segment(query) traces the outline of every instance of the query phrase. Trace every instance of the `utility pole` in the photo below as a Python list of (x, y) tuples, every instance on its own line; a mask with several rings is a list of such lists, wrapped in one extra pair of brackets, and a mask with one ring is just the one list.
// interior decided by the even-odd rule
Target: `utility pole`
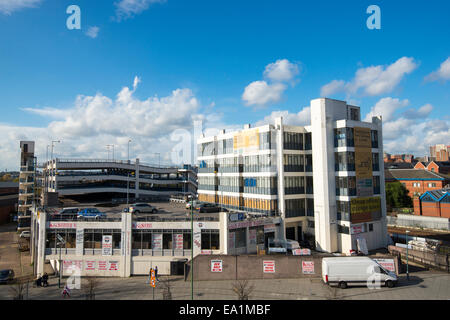
[(406, 265), (407, 269), (406, 270), (407, 279), (409, 282), (409, 273), (408, 256), (408, 249), (409, 245), (408, 242), (408, 233), (411, 231), (407, 230), (406, 231)]
[[(127, 208), (129, 204), (129, 180), (130, 174), (129, 176), (129, 171), (128, 169), (127, 176)], [(128, 154), (127, 163), (130, 164), (129, 148), (130, 142), (133, 140), (129, 139), (128, 142)]]
[(191, 207), (190, 205), (191, 213), (191, 300), (193, 300), (194, 282), (194, 272), (193, 274), (194, 268), (193, 254), (194, 248), (193, 235), (194, 230), (193, 229), (193, 198), (191, 195)]

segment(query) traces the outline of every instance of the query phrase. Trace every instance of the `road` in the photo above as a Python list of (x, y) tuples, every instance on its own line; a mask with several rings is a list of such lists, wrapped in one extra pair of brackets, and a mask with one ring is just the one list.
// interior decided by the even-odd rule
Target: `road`
[[(248, 299), (275, 300), (325, 300), (330, 299), (349, 300), (386, 300), (450, 300), (450, 274), (436, 271), (419, 271), (411, 274), (409, 283), (404, 275), (400, 276), (398, 286), (393, 288), (370, 289), (366, 287), (350, 287), (346, 289), (332, 288), (322, 283), (320, 279), (277, 279), (248, 281), (254, 288)], [(129, 278), (100, 278), (98, 286), (95, 290), (97, 300), (153, 300), (153, 290), (147, 283), (147, 277), (138, 276)], [(194, 300), (226, 300), (237, 299), (236, 295), (232, 290), (233, 281), (200, 281), (194, 283)], [(28, 298), (32, 300), (62, 300), (61, 293), (62, 289), (57, 288), (57, 278), (51, 277), (49, 281), (50, 286), (46, 288), (39, 288), (29, 287)], [(189, 300), (191, 296), (190, 281), (185, 282), (183, 278), (172, 276), (170, 283), (172, 299), (177, 300)], [(85, 299), (84, 292), (86, 285), (86, 279), (81, 279), (81, 289), (73, 289), (70, 299)], [(11, 285), (1, 285), (0, 290), (0, 299), (12, 299)], [(155, 299), (161, 300), (165, 281), (160, 281), (155, 291)], [(167, 279), (163, 275), (161, 279)]]

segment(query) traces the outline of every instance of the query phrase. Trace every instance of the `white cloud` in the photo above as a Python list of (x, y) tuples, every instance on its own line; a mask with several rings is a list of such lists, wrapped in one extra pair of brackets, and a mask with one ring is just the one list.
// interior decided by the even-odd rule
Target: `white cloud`
[(264, 76), (269, 79), (273, 81), (291, 81), (299, 72), (299, 66), (290, 62), (286, 59), (281, 59), (267, 65), (264, 72)]
[(399, 117), (395, 117), (394, 113), (409, 104), (408, 100), (401, 100), (388, 97), (379, 100), (367, 115), (365, 121), (370, 121), (372, 115), (383, 115), (383, 146), (385, 152), (396, 154), (407, 153), (411, 153), (418, 157), (423, 156), (428, 154), (430, 145), (441, 143), (448, 143), (450, 140), (450, 120), (445, 120), (428, 118), (433, 108), (432, 104), (426, 104), (417, 109), (415, 108), (410, 108), (403, 112)]
[(131, 18), (135, 15), (139, 14), (148, 9), (151, 4), (156, 3), (162, 3), (167, 0), (121, 0), (118, 2), (113, 3), (116, 7), (116, 16), (119, 21), (123, 19)]
[(408, 118), (409, 119), (418, 119), (423, 118), (421, 119), (427, 118), (433, 109), (433, 106), (430, 104), (426, 104), (424, 105), (418, 109), (416, 109), (412, 108), (407, 110), (403, 113), (404, 117)]
[(425, 78), (426, 81), (431, 81), (444, 80), (442, 81), (450, 80), (450, 57), (449, 57), (443, 62), (442, 62), (439, 69), (431, 73), (427, 76)]
[(409, 105), (408, 99), (400, 100), (396, 98), (387, 97), (379, 100), (371, 109), (369, 113), (365, 117), (364, 121), (371, 122), (373, 116), (377, 116), (381, 115), (384, 122), (392, 120), (394, 113), (399, 109), (408, 105)]
[(407, 57), (403, 57), (386, 67), (380, 65), (357, 69), (353, 80), (346, 82), (343, 80), (334, 80), (322, 87), (321, 90), (322, 96), (326, 95), (327, 96), (339, 92), (344, 92), (348, 94), (356, 94), (361, 88), (365, 95), (374, 96), (391, 92), (398, 85), (405, 75), (410, 73), (417, 68), (418, 65), (413, 58)]
[(321, 87), (321, 97), (326, 97), (330, 96), (335, 93), (338, 92), (345, 90), (345, 81), (341, 80), (334, 80), (329, 83)]
[(283, 92), (287, 89), (287, 85), (283, 82), (291, 81), (293, 86), (296, 81), (293, 81), (294, 77), (299, 73), (299, 66), (290, 62), (286, 59), (280, 59), (275, 62), (269, 64), (265, 67), (264, 76), (269, 82), (263, 80), (251, 82), (244, 90), (242, 98), (245, 102), (245, 105), (249, 106), (253, 105), (261, 107), (265, 106), (268, 104), (278, 102), (281, 100)]
[(202, 128), (206, 130), (213, 126), (219, 128), (228, 128), (221, 121), (221, 116), (214, 112), (211, 106), (207, 107), (209, 111), (205, 113), (203, 107), (190, 89), (186, 88), (173, 90), (168, 96), (162, 97), (153, 96), (142, 100), (134, 97), (134, 93), (141, 79), (135, 76), (132, 88), (123, 87), (115, 97), (111, 98), (98, 93), (93, 96), (78, 95), (74, 103), (69, 109), (45, 108), (26, 108), (22, 110), (46, 117), (51, 117), (52, 121), (45, 127), (28, 127), (14, 126), (0, 123), (0, 136), (4, 138), (0, 144), (0, 169), (17, 169), (19, 165), (19, 140), (36, 140), (36, 152), (40, 163), (46, 159), (46, 146), (52, 140), (62, 140), (55, 147), (56, 157), (96, 158), (106, 159), (107, 155), (106, 144), (115, 144), (115, 159), (127, 159), (127, 141), (131, 137), (130, 154), (131, 158), (139, 157), (142, 162), (156, 163), (155, 152), (161, 153), (161, 159), (171, 159), (171, 154), (177, 142), (171, 141), (170, 136), (176, 130), (182, 130), (186, 133), (192, 132), (194, 120), (202, 120)]
[(267, 124), (274, 124), (276, 118), (281, 117), (283, 118), (283, 123), (287, 125), (299, 126), (303, 126), (310, 125), (310, 117), (311, 119), (310, 106), (305, 107), (297, 113), (291, 113), (287, 110), (279, 111), (274, 111), (269, 115), (265, 117), (261, 120), (255, 123), (255, 126), (261, 126)]
[(38, 6), (42, 1), (43, 0), (0, 0), (0, 12), (6, 15), (11, 15), (14, 11), (18, 11), (25, 8), (33, 8)]
[(242, 98), (245, 102), (247, 106), (254, 105), (263, 106), (269, 103), (277, 102), (281, 100), (282, 94), (286, 88), (286, 85), (279, 83), (269, 84), (265, 81), (254, 81), (247, 86), (244, 91)]
[(97, 37), (100, 29), (98, 28), (100, 27), (95, 26), (91, 26), (91, 28), (90, 26), (86, 32), (86, 35), (94, 39), (95, 38)]

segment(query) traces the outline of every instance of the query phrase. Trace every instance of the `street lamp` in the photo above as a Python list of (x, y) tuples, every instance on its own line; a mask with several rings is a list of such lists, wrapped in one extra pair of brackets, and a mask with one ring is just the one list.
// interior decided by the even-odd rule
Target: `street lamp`
[(193, 234), (193, 197), (191, 196), (189, 196), (191, 203), (190, 207), (191, 213), (191, 272), (191, 300), (193, 300), (193, 288), (194, 284), (193, 280), (194, 276), (194, 272), (193, 274), (194, 268), (193, 253), (194, 249)]
[(408, 230), (406, 230), (406, 268), (407, 266), (406, 273), (407, 279), (409, 282), (409, 272), (408, 255), (408, 246), (409, 248), (408, 239), (408, 235), (410, 231)]
[(54, 145), (55, 143), (59, 143), (62, 141), (57, 140), (59, 141), (52, 141), (51, 148), (51, 159), (49, 160), (53, 160), (53, 155)]
[(65, 244), (65, 240), (58, 234), (57, 235), (57, 241), (58, 239), (57, 245), (58, 243), (60, 248), (59, 253), (59, 269), (58, 274), (59, 272), (58, 284), (58, 288), (61, 288), (61, 281), (62, 275), (61, 271), (62, 267), (62, 261), (61, 257), (62, 245)]
[[(129, 170), (127, 173), (127, 206), (128, 208), (129, 200)], [(130, 142), (133, 140), (129, 139), (128, 142), (128, 157), (127, 161), (129, 165), (130, 164), (130, 160), (129, 151)]]
[(160, 168), (160, 153), (153, 153), (154, 155), (158, 155), (158, 168)]
[(110, 144), (106, 145), (108, 152), (108, 161), (109, 159), (109, 151), (110, 149), (108, 148), (112, 147), (112, 159), (114, 162), (114, 144)]

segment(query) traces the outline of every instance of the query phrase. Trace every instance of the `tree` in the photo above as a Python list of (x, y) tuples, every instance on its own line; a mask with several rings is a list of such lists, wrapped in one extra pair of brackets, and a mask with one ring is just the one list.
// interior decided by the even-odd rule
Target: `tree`
[(392, 182), (390, 183), (386, 183), (386, 203), (389, 207), (394, 208), (399, 208), (412, 207), (412, 198), (408, 195), (409, 191), (405, 187), (404, 185), (399, 182)]
[(240, 280), (235, 282), (234, 282), (232, 286), (232, 290), (237, 294), (238, 300), (248, 300), (250, 295), (253, 291), (254, 290), (254, 286), (249, 284), (248, 280)]
[(99, 286), (100, 282), (98, 278), (96, 277), (88, 277), (84, 280), (86, 280), (84, 286), (83, 286), (86, 299), (87, 300), (95, 300), (95, 292)]

